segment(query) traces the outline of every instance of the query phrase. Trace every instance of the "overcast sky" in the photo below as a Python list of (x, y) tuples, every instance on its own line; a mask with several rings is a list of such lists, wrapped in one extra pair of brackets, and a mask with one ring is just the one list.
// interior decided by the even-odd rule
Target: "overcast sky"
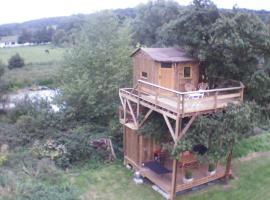
[[(147, 2), (149, 0), (0, 0), (0, 24), (19, 22), (27, 21), (33, 19), (37, 19), (47, 17), (60, 16), (64, 16), (81, 13), (89, 13), (105, 9), (125, 8), (129, 7), (133, 7), (141, 3)], [(241, 8), (246, 8), (259, 10), (263, 9), (266, 10), (270, 10), (270, 0), (212, 0), (221, 8), (232, 8), (236, 4)], [(177, 0), (181, 5), (185, 5), (189, 4), (192, 0)]]

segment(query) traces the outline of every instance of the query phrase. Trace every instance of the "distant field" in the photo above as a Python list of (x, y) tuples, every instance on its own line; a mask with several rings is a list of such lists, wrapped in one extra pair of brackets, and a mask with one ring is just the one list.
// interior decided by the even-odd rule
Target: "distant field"
[[(26, 47), (6, 48), (1, 48), (0, 51), (0, 58), (3, 62), (7, 63), (10, 57), (17, 53), (19, 53), (21, 57), (25, 58), (25, 62), (26, 64), (33, 63), (42, 63), (53, 62), (57, 62), (62, 60), (62, 56), (65, 50), (64, 48), (60, 48), (54, 47), (50, 45), (43, 45), (41, 46), (32, 46)], [(49, 53), (46, 53), (45, 50), (49, 50)]]
[[(54, 87), (57, 85), (58, 79), (59, 71), (62, 65), (61, 63), (63, 59), (63, 55), (66, 50), (67, 49), (55, 47), (51, 45), (43, 45), (41, 46), (18, 47), (16, 48), (4, 48), (0, 49), (0, 60), (7, 64), (10, 57), (17, 53), (19, 53), (22, 58), (24, 58), (26, 64), (23, 68), (17, 69), (11, 69), (13, 70), (6, 69), (3, 79), (4, 82), (2, 87), (6, 90), (13, 91), (19, 88), (28, 87), (35, 85), (45, 85)], [(46, 52), (48, 49), (49, 53)]]

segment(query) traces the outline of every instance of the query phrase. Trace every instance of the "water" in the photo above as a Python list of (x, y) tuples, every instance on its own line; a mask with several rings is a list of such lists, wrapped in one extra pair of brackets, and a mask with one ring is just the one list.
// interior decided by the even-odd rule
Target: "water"
[(54, 97), (60, 92), (57, 90), (50, 89), (46, 87), (40, 87), (34, 90), (32, 89), (23, 89), (19, 90), (15, 93), (11, 93), (4, 96), (4, 99), (6, 99), (5, 103), (0, 103), (0, 109), (6, 110), (14, 108), (16, 105), (16, 103), (18, 103), (22, 101), (26, 98), (27, 98), (32, 101), (45, 100), (51, 104), (52, 110), (56, 112), (59, 111), (59, 107), (57, 105), (53, 104)]

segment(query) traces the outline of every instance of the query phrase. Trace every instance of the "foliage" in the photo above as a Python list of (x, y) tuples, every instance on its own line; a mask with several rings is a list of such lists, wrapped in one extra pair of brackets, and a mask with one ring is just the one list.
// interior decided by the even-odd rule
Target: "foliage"
[(5, 71), (6, 66), (5, 65), (0, 59), (0, 81), (1, 79), (1, 78), (3, 75)]
[[(236, 143), (244, 138), (247, 138), (253, 135), (253, 129), (259, 119), (259, 115), (256, 104), (248, 102), (242, 105), (232, 105), (225, 110), (227, 111), (220, 111), (209, 116), (202, 116), (198, 117), (191, 128), (185, 136), (185, 137), (180, 140), (177, 145), (176, 148), (172, 149), (172, 154), (174, 157), (178, 157), (179, 153), (186, 150), (191, 150), (194, 145), (199, 144), (204, 145), (208, 149), (205, 155), (199, 155), (201, 161), (204, 162), (216, 163), (219, 159), (224, 159), (228, 152), (231, 151), (235, 143)], [(219, 127), (218, 129), (215, 127)]]
[(8, 68), (11, 69), (17, 68), (21, 68), (25, 66), (24, 59), (17, 53), (11, 57), (8, 62)]
[(103, 12), (96, 15), (90, 19), (81, 32), (78, 41), (73, 48), (70, 53), (66, 55), (62, 80), (63, 84), (62, 90), (63, 94), (63, 98), (66, 103), (67, 112), (69, 110), (72, 117), (78, 120), (97, 120), (102, 123), (108, 124), (108, 122), (115, 114), (118, 104), (118, 88), (129, 84), (131, 79), (131, 65), (129, 56), (131, 51), (130, 45), (130, 39), (128, 27), (119, 24), (116, 17), (107, 12)]
[[(164, 138), (168, 132), (168, 130), (167, 126), (164, 122), (164, 119), (162, 115), (156, 112), (153, 112), (149, 117), (148, 119), (139, 130), (139, 133), (146, 137), (153, 138), (160, 140), (164, 139)], [(143, 118), (143, 116), (142, 116), (139, 118)]]
[(208, 167), (208, 171), (211, 172), (213, 172), (215, 169), (215, 165), (216, 164), (210, 163)]
[(259, 70), (251, 76), (251, 79), (248, 85), (248, 98), (253, 99), (259, 104), (262, 106), (265, 116), (268, 116), (269, 119), (270, 115), (270, 89), (269, 91), (270, 85), (270, 70), (264, 69), (266, 70), (260, 69), (262, 70)]
[(35, 184), (27, 183), (29, 184), (24, 184), (19, 188), (20, 192), (20, 193), (16, 199), (21, 200), (38, 200), (36, 199), (43, 200), (74, 200), (75, 198), (75, 193), (69, 185), (61, 186), (55, 185)]
[(270, 40), (269, 31), (265, 25), (257, 16), (235, 9), (231, 11), (218, 10), (216, 6), (209, 0), (195, 0), (192, 5), (187, 7), (179, 16), (176, 20), (171, 21), (163, 27), (160, 33), (161, 41), (167, 45), (175, 45), (186, 47), (189, 52), (200, 60), (205, 68), (207, 74), (210, 78), (213, 76), (221, 76), (226, 78), (245, 81), (256, 71), (258, 63), (258, 59), (264, 56), (265, 53), (269, 52)]
[(41, 144), (40, 143), (39, 141), (35, 141), (33, 145), (32, 150), (31, 150), (33, 154), (37, 156), (39, 158), (45, 158), (47, 157), (51, 159), (51, 160), (55, 160), (66, 155), (64, 154), (67, 154), (67, 150), (65, 146), (62, 144), (57, 144), (55, 141), (51, 140), (46, 140), (45, 143)]
[(141, 5), (137, 7), (137, 14), (135, 20), (134, 20), (132, 25), (133, 33), (133, 40), (135, 44), (139, 44), (149, 46), (157, 45), (158, 39), (157, 37), (160, 30), (162, 26), (172, 20), (176, 19), (179, 13), (179, 4), (173, 1), (161, 0), (153, 0), (155, 1), (150, 1), (146, 4)]
[(185, 172), (185, 178), (187, 179), (191, 179), (192, 177), (192, 170), (190, 169), (186, 169)]

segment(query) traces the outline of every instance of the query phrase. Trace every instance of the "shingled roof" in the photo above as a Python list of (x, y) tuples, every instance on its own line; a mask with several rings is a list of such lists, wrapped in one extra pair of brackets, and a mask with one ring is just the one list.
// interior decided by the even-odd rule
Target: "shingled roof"
[(131, 56), (133, 56), (138, 52), (141, 50), (142, 51), (152, 58), (154, 60), (160, 62), (183, 62), (192, 61), (196, 61), (195, 59), (188, 55), (187, 54), (184, 49), (172, 47), (170, 48), (140, 48), (133, 52)]

